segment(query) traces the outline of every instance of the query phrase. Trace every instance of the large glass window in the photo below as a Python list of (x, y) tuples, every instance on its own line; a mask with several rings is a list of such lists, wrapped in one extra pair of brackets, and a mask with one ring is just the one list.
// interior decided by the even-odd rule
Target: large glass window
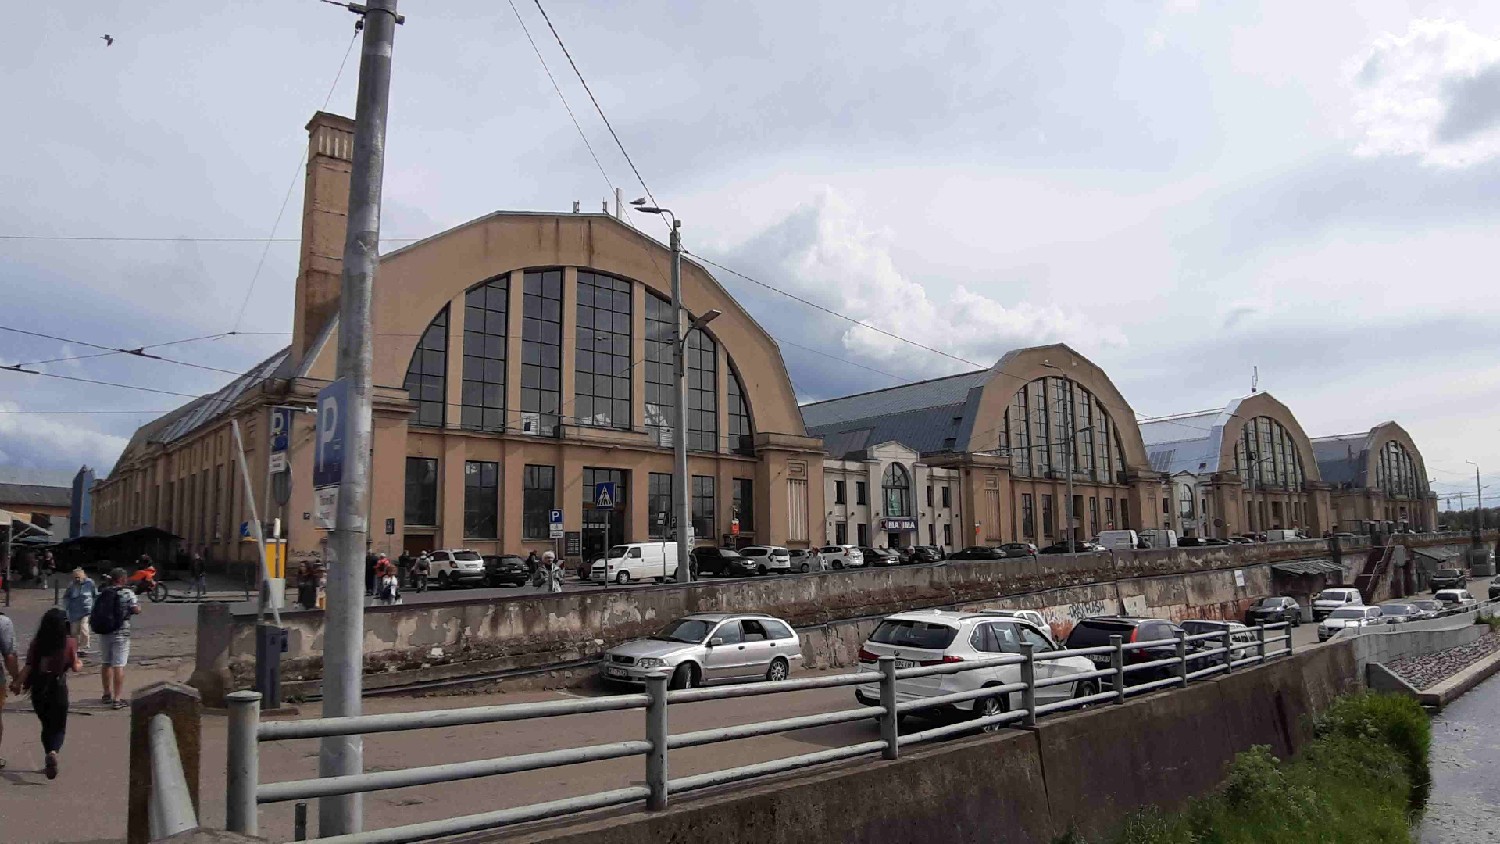
[(645, 423), (657, 444), (665, 447), (671, 444), (672, 410), (675, 405), (673, 389), (673, 359), (671, 350), (672, 312), (670, 303), (654, 295), (647, 295), (646, 300), (644, 381), (645, 385), (644, 407)]
[(687, 372), (688, 402), (688, 441), (690, 450), (710, 452), (718, 451), (717, 398), (717, 343), (700, 329), (689, 334), (686, 351), (688, 365)]
[(1035, 511), (1033, 494), (1025, 493), (1021, 495), (1022, 503), (1022, 517), (1021, 534), (1024, 539), (1032, 539), (1036, 538), (1035, 521)]
[(1055, 523), (1054, 516), (1053, 499), (1053, 495), (1042, 495), (1042, 533), (1043, 537), (1049, 539), (1053, 536)]
[(715, 533), (715, 478), (711, 476), (692, 476), (692, 497), (691, 502), (693, 526), (696, 535), (706, 541), (714, 541)]
[(498, 463), (486, 461), (467, 461), (465, 465), (464, 537), (492, 539), (497, 537), (498, 497)]
[(441, 427), (445, 424), (445, 405), (448, 310), (445, 306), (432, 321), (421, 337), (410, 361), (404, 385), (417, 408), (409, 423), (416, 426)]
[(1115, 516), (1115, 504), (1114, 499), (1106, 497), (1104, 501), (1106, 529), (1116, 529)]
[(1409, 451), (1399, 442), (1392, 440), (1386, 442), (1377, 455), (1377, 472), (1376, 487), (1392, 497), (1416, 498), (1425, 495), (1426, 487), (1416, 470), (1416, 465)]
[(1010, 451), (1013, 474), (1018, 477), (1029, 477), (1031, 473), (1031, 433), (1028, 414), (1028, 390), (1024, 388), (1016, 392), (1008, 409), (1005, 420), (1006, 444)]
[(632, 286), (630, 282), (596, 273), (579, 271), (577, 285), (577, 306), (575, 406), (574, 416), (578, 424), (627, 429), (631, 426), (631, 344)]
[(650, 537), (664, 540), (671, 532), (672, 518), (673, 476), (667, 473), (650, 473), (648, 480), (648, 528)]
[(856, 481), (855, 485), (856, 496), (855, 505), (868, 505), (867, 483), (863, 481)]
[(883, 483), (884, 510), (886, 517), (909, 517), (912, 513), (910, 490), (910, 477), (905, 467), (898, 463), (890, 463), (884, 472)]
[(437, 506), (438, 462), (437, 458), (407, 457), (405, 464), (405, 490), (404, 523), (410, 526), (435, 526), (437, 522)]
[(738, 373), (731, 367), (729, 372), (727, 393), (729, 434), (728, 443), (729, 450), (735, 453), (750, 455), (754, 454), (753, 430), (743, 387)]
[(1277, 489), (1288, 491), (1302, 491), (1305, 476), (1293, 434), (1271, 417), (1256, 417), (1247, 421), (1235, 446), (1234, 461), (1236, 471), (1250, 490)]
[(543, 465), (526, 465), (523, 470), (523, 538), (528, 539), (550, 539), (550, 511), (556, 507), (555, 484), (555, 470), (553, 466)]
[(508, 276), (500, 276), (465, 293), (463, 357), (463, 376), (461, 398), (461, 425), (464, 429), (497, 432), (505, 430), (506, 359), (508, 300), (509, 291)]
[(744, 478), (734, 478), (732, 482), (732, 488), (734, 515), (739, 521), (739, 525), (742, 532), (753, 532), (755, 528), (755, 522), (753, 480)]
[(555, 436), (560, 412), (561, 317), (562, 270), (527, 271), (523, 278), (523, 291), (521, 417), (522, 433)]
[(846, 504), (846, 481), (840, 480), (834, 481), (834, 503), (840, 505)]
[(1124, 468), (1117, 430), (1101, 402), (1083, 386), (1063, 378), (1049, 377), (1035, 380), (1018, 390), (1013, 397), (1003, 420), (1003, 446), (1010, 452), (1013, 477), (1046, 477), (1051, 473), (1065, 472), (1070, 463), (1069, 448), (1073, 449), (1071, 463), (1075, 474), (1103, 483), (1118, 484)]

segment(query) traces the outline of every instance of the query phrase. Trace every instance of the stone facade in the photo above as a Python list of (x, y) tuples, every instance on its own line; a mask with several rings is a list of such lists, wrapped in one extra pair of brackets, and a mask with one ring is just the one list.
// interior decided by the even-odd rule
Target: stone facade
[(918, 545), (936, 545), (952, 553), (962, 525), (959, 489), (960, 478), (957, 470), (930, 466), (921, 461), (919, 453), (897, 442), (886, 442), (841, 459), (829, 458), (824, 460), (824, 497), (827, 511), (825, 533), (830, 543), (896, 548)]

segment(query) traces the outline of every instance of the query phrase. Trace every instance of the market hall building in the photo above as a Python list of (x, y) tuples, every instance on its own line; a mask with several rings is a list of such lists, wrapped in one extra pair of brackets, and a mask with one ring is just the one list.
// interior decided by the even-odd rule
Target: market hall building
[[(1103, 370), (1064, 344), (1012, 350), (991, 368), (802, 405), (809, 433), (823, 438), (830, 459), (824, 472), (829, 537), (870, 538), (883, 545), (939, 544), (944, 522), (954, 524), (953, 546), (991, 545), (1018, 540), (1043, 545), (1067, 540), (1067, 474), (1073, 474), (1074, 540), (1087, 540), (1105, 529), (1160, 527), (1160, 476), (1151, 470), (1134, 412)], [(890, 511), (910, 477), (928, 505), (900, 515)], [(951, 507), (944, 508), (944, 488), (951, 488)]]
[[(580, 532), (586, 554), (610, 544), (661, 538), (668, 532), (672, 497), (670, 252), (661, 244), (608, 214), (543, 214), (500, 212), (467, 223), (382, 256), (372, 303), (375, 395), (370, 519), (372, 547), (383, 552), (465, 546), (487, 554), (550, 549), (548, 511), (562, 509), (565, 530)], [(308, 407), (335, 376), (340, 279), (353, 133), (352, 120), (319, 112), (308, 125), (309, 151), (292, 344), (211, 396), (199, 399), (139, 429), (96, 494), (97, 529), (108, 533), (149, 524), (171, 531), (217, 560), (255, 558), (239, 529), (250, 517), (228, 430), (237, 418), (245, 435), (253, 493), (263, 519), (268, 514), (269, 418), (273, 405)], [(714, 544), (760, 541), (806, 547), (823, 541), (823, 444), (807, 432), (776, 343), (701, 266), (684, 260), (681, 277), (686, 320), (714, 309), (723, 314), (687, 339), (690, 502), (697, 539)], [(292, 560), (326, 556), (326, 532), (315, 527), (312, 517), (313, 414), (295, 414), (288, 458), (294, 490), (284, 516)], [(599, 482), (616, 483), (615, 509), (594, 510), (592, 493)]]
[(1384, 523), (1388, 529), (1436, 530), (1437, 526), (1437, 496), (1431, 490), (1422, 455), (1408, 432), (1394, 421), (1386, 421), (1364, 432), (1315, 438), (1312, 443), (1324, 480), (1332, 486), (1333, 518), (1338, 530), (1361, 533), (1372, 523)]

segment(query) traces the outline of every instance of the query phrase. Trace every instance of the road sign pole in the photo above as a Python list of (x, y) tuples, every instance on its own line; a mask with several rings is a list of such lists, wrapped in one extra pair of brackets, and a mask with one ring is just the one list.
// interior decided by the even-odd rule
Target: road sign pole
[[(347, 423), (336, 523), (330, 546), (332, 564), (329, 571), (323, 673), (324, 716), (358, 716), (362, 711), (363, 561), (367, 542), (372, 432), (373, 357), (371, 318), (372, 293), (378, 262), (380, 216), (393, 43), (397, 17), (397, 0), (367, 0), (362, 10), (364, 29), (356, 104), (351, 177), (341, 279), (337, 375), (348, 382), (348, 402), (343, 414)], [(357, 833), (362, 830), (362, 802), (360, 793), (324, 797), (319, 800), (319, 837)], [(324, 737), (320, 744), (319, 773), (321, 777), (349, 776), (362, 773), (362, 738), (357, 735)]]

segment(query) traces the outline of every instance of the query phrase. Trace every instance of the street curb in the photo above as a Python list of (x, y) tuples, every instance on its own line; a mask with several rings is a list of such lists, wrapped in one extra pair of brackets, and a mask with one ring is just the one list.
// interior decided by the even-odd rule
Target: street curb
[(1419, 702), (1424, 706), (1440, 710), (1500, 670), (1500, 652), (1497, 652), (1462, 670), (1446, 680), (1419, 694)]

